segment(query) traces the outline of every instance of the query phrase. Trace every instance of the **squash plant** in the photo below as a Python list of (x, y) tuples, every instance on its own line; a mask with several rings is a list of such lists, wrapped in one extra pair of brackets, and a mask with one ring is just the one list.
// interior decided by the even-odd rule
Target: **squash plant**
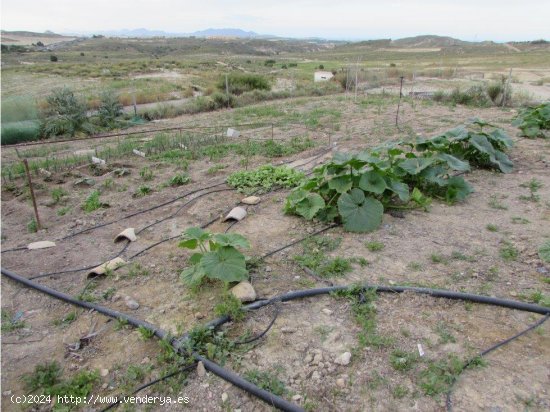
[[(506, 133), (501, 129), (496, 128), (492, 125), (479, 119), (474, 119), (472, 123), (479, 126), (479, 130), (470, 130), (463, 126), (459, 126), (440, 135), (430, 138), (417, 138), (416, 143), (407, 143), (401, 142), (401, 144), (409, 146), (419, 152), (430, 151), (449, 154), (462, 160), (467, 161), (473, 166), (483, 168), (497, 168), (503, 173), (510, 173), (513, 168), (513, 164), (504, 151), (513, 145), (512, 141)], [(488, 132), (483, 129), (488, 126), (493, 128)]]
[(246, 249), (250, 248), (250, 243), (244, 236), (232, 233), (226, 234), (214, 234), (197, 227), (190, 227), (184, 232), (182, 241), (180, 241), (179, 246), (185, 248), (198, 251), (189, 258), (190, 267), (182, 271), (181, 276), (182, 281), (189, 285), (199, 285), (205, 278), (221, 280), (225, 282), (236, 282), (248, 279), (248, 271), (246, 267), (245, 257), (237, 248)]
[(545, 102), (540, 105), (532, 107), (529, 107), (521, 111), (514, 121), (513, 120), (512, 125), (517, 126), (521, 131), (521, 135), (530, 138), (545, 137), (544, 130), (550, 130), (550, 102)]

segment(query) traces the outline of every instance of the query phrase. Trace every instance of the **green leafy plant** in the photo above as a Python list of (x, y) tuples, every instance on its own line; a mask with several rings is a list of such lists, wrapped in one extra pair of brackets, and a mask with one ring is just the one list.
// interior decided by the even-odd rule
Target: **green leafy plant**
[(90, 194), (86, 199), (83, 205), (82, 206), (83, 211), (87, 213), (89, 213), (106, 206), (106, 204), (105, 204), (100, 201), (100, 192), (97, 190), (93, 190)]
[(539, 247), (538, 252), (539, 257), (542, 261), (546, 263), (550, 263), (550, 240), (547, 240)]
[(277, 373), (273, 372), (261, 371), (255, 369), (249, 370), (244, 373), (245, 378), (250, 382), (261, 388), (270, 392), (277, 396), (281, 396), (287, 393), (287, 390), (283, 382), (278, 378)]
[(2, 308), (1, 313), (1, 328), (2, 332), (10, 332), (15, 330), (20, 329), (25, 327), (25, 322), (18, 320), (21, 314), (21, 313), (14, 315), (10, 312)]
[(230, 293), (225, 293), (222, 298), (222, 302), (217, 304), (214, 309), (216, 316), (223, 316), (227, 315), (231, 317), (231, 320), (236, 321), (243, 320), (245, 313), (242, 307), (242, 302)]
[(406, 371), (412, 369), (412, 368), (418, 360), (418, 355), (413, 352), (408, 352), (399, 349), (393, 350), (390, 355), (390, 363), (394, 369), (401, 371)]
[(227, 179), (227, 183), (241, 192), (248, 194), (253, 193), (265, 193), (270, 191), (274, 188), (279, 187), (290, 188), (295, 187), (301, 182), (304, 177), (303, 173), (286, 166), (280, 166), (264, 165), (254, 170), (233, 172)]
[(181, 186), (186, 184), (190, 182), (190, 176), (186, 173), (179, 173), (181, 174), (177, 174), (170, 179), (169, 181), (169, 185), (172, 186)]
[(79, 132), (91, 133), (94, 129), (88, 121), (86, 104), (80, 99), (68, 88), (55, 89), (52, 94), (46, 97), (46, 104), (41, 113), (40, 135), (47, 137), (62, 135), (68, 135), (73, 136)]
[(35, 218), (33, 217), (27, 224), (27, 231), (30, 233), (36, 233), (38, 230), (38, 226)]
[(51, 193), (52, 198), (55, 203), (58, 203), (64, 199), (68, 194), (68, 192), (64, 190), (65, 189), (58, 187), (60, 188), (54, 188)]
[(148, 167), (146, 166), (142, 168), (139, 173), (141, 178), (145, 181), (149, 181), (153, 179), (154, 178), (154, 174), (152, 170)]
[(142, 197), (151, 194), (153, 190), (148, 186), (146, 185), (141, 185), (136, 191), (135, 193), (134, 191), (133, 197)]
[(545, 131), (550, 129), (550, 101), (537, 106), (527, 108), (521, 111), (511, 125), (517, 126), (521, 131), (521, 135), (528, 138), (546, 137)]
[(374, 241), (370, 242), (367, 242), (366, 245), (367, 249), (372, 252), (382, 251), (381, 250), (385, 247), (383, 243), (378, 241)]
[(190, 266), (181, 273), (181, 278), (183, 282), (189, 285), (197, 285), (201, 283), (205, 277), (220, 280), (227, 283), (229, 282), (240, 281), (247, 279), (248, 273), (245, 261), (245, 257), (237, 248), (246, 249), (250, 248), (250, 244), (244, 236), (232, 233), (224, 234), (214, 234), (195, 227), (187, 229), (183, 235), (183, 239), (179, 244), (180, 247), (186, 248), (192, 250), (198, 249), (200, 251), (193, 254), (189, 259)]
[(53, 324), (57, 326), (66, 326), (70, 324), (76, 320), (77, 318), (77, 312), (73, 311), (67, 314), (67, 315), (60, 319), (53, 320)]
[(138, 331), (142, 339), (145, 340), (151, 339), (154, 335), (154, 332), (142, 326), (138, 326)]

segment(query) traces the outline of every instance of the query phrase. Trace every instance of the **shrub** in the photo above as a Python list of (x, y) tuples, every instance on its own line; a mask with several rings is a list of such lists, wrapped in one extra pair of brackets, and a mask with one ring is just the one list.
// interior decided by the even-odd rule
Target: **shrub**
[(3, 145), (14, 144), (22, 142), (38, 140), (40, 133), (40, 125), (38, 122), (30, 120), (30, 121), (13, 122), (3, 125), (1, 129), (1, 144)]
[[(239, 95), (246, 91), (259, 90), (270, 90), (271, 88), (267, 79), (261, 75), (238, 73), (232, 73), (227, 76), (227, 83), (230, 93), (237, 95)], [(217, 85), (218, 90), (226, 91), (226, 78), (224, 75), (219, 81)]]
[(232, 94), (227, 95), (227, 94), (219, 92), (216, 92), (211, 95), (211, 98), (214, 104), (214, 108), (216, 109), (221, 108), (225, 108), (234, 107), (235, 105), (235, 96)]
[(101, 98), (101, 102), (98, 111), (99, 121), (102, 126), (109, 127), (113, 127), (117, 118), (122, 115), (122, 107), (114, 93), (110, 91), (102, 92)]
[(50, 55), (50, 61), (52, 62), (56, 62), (58, 61), (58, 57), (54, 55)]
[(46, 99), (46, 106), (41, 115), (42, 118), (40, 128), (41, 135), (48, 137), (66, 134), (73, 136), (78, 132), (91, 132), (91, 126), (88, 122), (87, 115), (87, 108), (85, 103), (76, 97), (72, 90), (66, 88), (56, 89)]

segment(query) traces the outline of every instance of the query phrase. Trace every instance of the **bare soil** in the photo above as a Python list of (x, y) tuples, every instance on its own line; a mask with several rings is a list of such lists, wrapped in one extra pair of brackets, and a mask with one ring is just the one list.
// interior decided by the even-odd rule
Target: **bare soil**
[[(509, 125), (515, 112), (508, 109), (451, 108), (424, 102), (405, 103), (400, 116), (401, 131), (395, 128), (395, 106), (358, 105), (334, 97), (309, 99), (289, 109), (333, 108), (343, 111), (338, 124), (323, 124), (334, 129), (332, 140), (338, 150), (357, 150), (389, 140), (445, 131), (477, 116), (504, 128), (517, 143), (509, 153), (516, 167), (509, 175), (479, 169), (465, 176), (476, 190), (465, 202), (451, 206), (435, 201), (429, 212), (413, 211), (400, 218), (385, 214), (381, 229), (369, 234), (350, 234), (337, 227), (322, 235), (343, 240), (333, 257), (362, 257), (369, 262), (364, 268), (357, 264), (347, 276), (330, 280), (336, 284), (364, 283), (421, 285), (526, 300), (536, 291), (550, 295), (549, 268), (537, 257), (537, 249), (550, 235), (550, 146), (547, 140), (516, 139), (517, 130)], [(381, 295), (375, 303), (377, 333), (394, 341), (389, 347), (362, 349), (358, 344), (359, 325), (355, 322), (348, 299), (325, 296), (283, 303), (272, 330), (249, 351), (228, 357), (226, 367), (240, 373), (256, 369), (277, 375), (287, 389), (285, 396), (309, 410), (332, 411), (378, 410), (383, 411), (406, 410), (437, 411), (446, 409), (444, 396), (426, 396), (420, 385), (420, 375), (429, 363), (454, 355), (467, 360), (482, 350), (514, 334), (541, 317), (524, 312), (409, 294)], [(93, 394), (121, 394), (121, 380), (129, 365), (152, 366), (144, 381), (161, 376), (163, 366), (157, 360), (158, 342), (141, 338), (138, 331), (117, 326), (115, 321), (77, 308), (78, 318), (69, 325), (53, 325), (75, 308), (2, 278), (2, 309), (21, 314), (26, 327), (2, 334), (2, 410), (21, 410), (10, 402), (10, 395), (26, 393), (20, 378), (38, 364), (57, 359), (68, 377), (81, 369), (108, 369)], [(193, 183), (177, 188), (159, 187), (177, 172), (177, 166), (138, 158), (119, 159), (132, 173), (127, 177), (94, 176), (96, 189), (111, 177), (115, 184), (102, 190), (101, 199), (112, 207), (86, 214), (79, 207), (93, 188), (73, 189), (73, 180), (91, 173), (87, 167), (54, 178), (54, 182), (37, 181), (37, 193), (44, 230), (31, 234), (25, 229), (33, 211), (26, 195), (2, 192), (2, 248), (7, 249), (40, 240), (57, 239), (75, 231), (113, 220), (166, 201), (197, 188), (223, 181), (226, 175), (241, 168), (238, 158), (192, 161), (189, 171)], [(149, 273), (129, 278), (129, 267), (118, 269), (114, 275), (100, 279), (94, 292), (102, 305), (130, 313), (177, 334), (215, 317), (213, 310), (224, 287), (210, 283), (193, 293), (180, 282), (179, 274), (186, 265), (186, 252), (170, 240), (133, 259)], [(550, 410), (550, 322), (542, 327), (487, 356), (487, 366), (469, 369), (460, 376), (452, 396), (455, 410), (476, 411)], [(63, 241), (50, 249), (2, 254), (2, 266), (25, 276), (100, 264), (122, 248), (112, 240), (125, 227), (141, 228), (178, 210), (188, 197), (167, 206)], [(263, 195), (261, 204), (248, 207), (248, 217), (230, 229), (250, 239), (256, 257), (301, 238), (322, 226), (282, 213), (286, 190)], [(162, 386), (152, 386), (143, 394), (190, 397), (189, 409), (209, 411), (264, 411), (272, 408), (209, 373), (201, 379), (193, 372), (178, 391)], [(125, 252), (126, 257), (166, 237), (177, 235), (188, 227), (201, 225), (229, 211), (243, 196), (231, 190), (209, 194), (184, 207), (177, 216), (141, 233)], [(303, 272), (292, 259), (303, 251), (300, 244), (269, 257), (250, 277), (260, 299), (294, 290), (326, 285)], [(260, 333), (273, 317), (273, 306), (249, 314), (245, 320), (225, 326), (232, 339), (244, 332)], [(88, 284), (85, 271), (42, 278), (40, 282), (75, 296)], [(395, 348), (414, 353), (420, 343), (426, 355), (409, 371), (392, 369), (389, 358)], [(163, 121), (162, 126), (205, 123), (222, 124), (231, 117), (231, 110)], [(523, 199), (530, 192), (521, 185), (533, 179), (541, 182), (538, 202)], [(79, 351), (69, 351), (67, 347), (93, 330), (101, 332)], [(519, 251), (518, 259), (505, 262), (499, 253), (507, 241)], [(52, 205), (50, 191), (61, 186), (70, 193), (63, 203)], [(320, 152), (320, 146), (279, 161), (314, 159)], [(130, 195), (143, 183), (155, 189), (151, 195), (135, 199)], [(138, 173), (146, 163), (155, 173), (153, 181), (143, 182)], [(351, 363), (344, 367), (333, 362), (344, 351), (352, 352)], [(381, 241), (385, 248), (376, 252), (368, 251), (366, 242)], [(141, 305), (133, 312), (124, 305), (128, 295)], [(229, 225), (216, 220), (209, 230), (223, 232)], [(67, 150), (83, 149), (94, 142), (69, 143)], [(260, 157), (252, 159), (251, 167), (271, 161)], [(226, 167), (214, 174), (206, 172), (218, 163)], [(155, 406), (151, 410), (178, 409), (183, 406)], [(57, 215), (60, 207), (72, 207), (65, 216)], [(291, 134), (292, 125), (277, 131)], [(322, 157), (303, 167), (311, 169)], [(496, 225), (497, 231), (486, 230), (488, 224)]]

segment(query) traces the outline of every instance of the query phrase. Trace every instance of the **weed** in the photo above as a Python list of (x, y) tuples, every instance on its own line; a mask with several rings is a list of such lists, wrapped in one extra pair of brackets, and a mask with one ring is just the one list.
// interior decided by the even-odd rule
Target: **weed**
[(395, 350), (390, 353), (390, 363), (392, 367), (396, 370), (401, 371), (407, 371), (411, 369), (415, 364), (418, 360), (418, 355), (414, 352), (408, 352), (398, 349)]
[(246, 194), (257, 193), (265, 193), (270, 191), (277, 187), (291, 188), (297, 186), (304, 177), (304, 174), (286, 166), (281, 166), (277, 167), (270, 165), (264, 165), (254, 170), (248, 171), (239, 171), (231, 174), (227, 180), (227, 184)]
[(507, 210), (508, 208), (509, 207), (499, 201), (496, 195), (491, 195), (490, 199), (488, 203), (489, 206), (494, 209), (501, 210)]
[(226, 165), (216, 165), (211, 167), (205, 172), (209, 175), (213, 175), (216, 174), (227, 167)]
[(83, 205), (82, 206), (83, 211), (87, 213), (89, 213), (101, 208), (105, 206), (104, 205), (100, 200), (100, 192), (97, 190), (93, 190), (90, 194), (86, 199)]
[(74, 310), (73, 312), (71, 312), (65, 316), (63, 318), (54, 320), (53, 323), (56, 326), (67, 326), (73, 322), (77, 319), (77, 314)]
[(520, 196), (520, 200), (535, 202), (536, 203), (540, 201), (540, 195), (537, 193), (539, 189), (543, 186), (541, 182), (535, 178), (532, 178), (531, 180), (525, 183), (519, 185), (522, 187), (527, 188), (528, 188), (530, 193), (528, 197), (524, 195)]
[(65, 206), (63, 207), (59, 207), (61, 208), (57, 209), (57, 216), (64, 216), (72, 210), (73, 208), (69, 206)]
[(60, 188), (54, 188), (51, 193), (52, 198), (54, 202), (54, 203), (58, 203), (63, 200), (64, 197), (68, 195), (68, 192), (64, 190), (65, 189), (58, 187)]
[(38, 226), (35, 218), (33, 217), (27, 224), (27, 231), (30, 233), (36, 233), (38, 230)]
[(440, 337), (439, 342), (440, 344), (455, 343), (456, 343), (456, 339), (449, 330), (444, 323), (440, 322), (436, 327), (436, 332), (439, 336)]
[(110, 287), (101, 294), (102, 298), (105, 300), (109, 300), (113, 297), (116, 292), (116, 288), (112, 287)]
[(325, 342), (333, 328), (329, 326), (325, 325), (320, 325), (316, 327), (315, 326), (314, 331), (321, 336), (320, 337), (321, 342)]
[(318, 275), (325, 278), (337, 277), (341, 277), (352, 270), (351, 259), (347, 259), (339, 257), (333, 258), (328, 257), (327, 253), (336, 249), (341, 242), (341, 238), (335, 239), (331, 239), (327, 237), (314, 237), (305, 241), (303, 245), (303, 251), (301, 255), (294, 256), (294, 260), (300, 265), (305, 267), (311, 270)]
[(138, 264), (137, 262), (130, 266), (128, 271), (127, 276), (131, 278), (147, 276), (149, 275), (149, 271), (139, 263)]
[(522, 217), (520, 217), (515, 216), (511, 218), (512, 223), (515, 224), (527, 224), (531, 222), (527, 219)]
[(471, 262), (475, 262), (476, 259), (474, 257), (466, 255), (463, 253), (459, 251), (453, 251), (451, 254), (451, 259), (456, 260), (466, 261)]
[(497, 225), (493, 224), (487, 224), (486, 227), (487, 230), (491, 232), (498, 232), (499, 229)]
[(442, 263), (443, 264), (448, 264), (448, 259), (444, 256), (440, 254), (431, 254), (430, 257), (431, 261), (436, 264)]
[(550, 295), (548, 295), (544, 294), (541, 290), (536, 290), (527, 295), (524, 294), (520, 295), (520, 298), (529, 302), (535, 303), (541, 305), (541, 306), (550, 307)]
[(401, 399), (408, 395), (409, 391), (407, 387), (403, 385), (396, 385), (391, 391), (393, 397), (397, 399)]
[(214, 309), (216, 316), (228, 316), (234, 321), (239, 321), (245, 318), (245, 313), (242, 307), (242, 302), (231, 293), (225, 293), (222, 298), (222, 302), (218, 303)]
[(114, 328), (115, 331), (117, 331), (125, 329), (129, 326), (129, 324), (127, 320), (123, 318), (117, 318), (116, 321)]
[(255, 369), (249, 370), (244, 373), (244, 378), (262, 389), (266, 390), (275, 395), (281, 396), (287, 393), (287, 390), (284, 384), (278, 377), (276, 372), (271, 372), (261, 371)]
[(462, 371), (464, 367), (464, 364), (456, 355), (452, 354), (447, 357), (449, 358), (436, 361), (430, 360), (426, 369), (419, 374), (419, 378), (420, 386), (426, 396), (435, 396), (442, 393), (446, 393)]
[[(100, 379), (98, 371), (92, 371), (82, 370), (71, 378), (63, 380), (61, 379), (62, 371), (60, 366), (57, 362), (53, 361), (52, 362), (36, 366), (34, 372), (23, 376), (22, 379), (26, 387), (29, 392), (37, 392), (42, 395), (49, 395), (53, 397), (86, 398), (91, 392), (94, 386)], [(77, 406), (76, 404), (67, 403), (62, 405), (64, 408), (57, 408), (62, 404), (57, 404), (54, 410), (70, 410)]]
[(17, 315), (13, 315), (8, 311), (2, 308), (1, 313), (1, 328), (2, 332), (10, 332), (15, 330), (20, 329), (25, 327), (25, 323), (19, 320)]
[(152, 367), (151, 365), (130, 365), (127, 369), (125, 374), (121, 378), (122, 384), (121, 386), (127, 390), (133, 389), (136, 385), (144, 380), (146, 376), (150, 371)]
[(367, 242), (365, 245), (369, 251), (374, 252), (381, 251), (385, 246), (382, 242), (376, 241), (370, 241), (372, 242)]
[(102, 184), (102, 187), (108, 190), (113, 188), (115, 184), (113, 178), (108, 177), (110, 178), (105, 179)]
[(135, 193), (134, 191), (133, 197), (143, 197), (152, 193), (153, 190), (149, 186), (145, 185), (143, 185), (139, 187), (138, 188)]
[(169, 181), (169, 185), (172, 186), (181, 186), (186, 184), (190, 182), (190, 180), (191, 180), (189, 175), (185, 173), (181, 173), (172, 177)]
[(139, 173), (142, 180), (147, 181), (149, 181), (153, 179), (154, 178), (154, 174), (152, 170), (148, 167), (146, 166), (142, 168)]
[(410, 270), (417, 271), (419, 271), (423, 269), (423, 267), (421, 263), (417, 262), (410, 262), (407, 266)]
[(153, 338), (154, 334), (154, 332), (142, 326), (138, 326), (138, 331), (140, 335), (143, 340), (147, 340)]
[(519, 252), (511, 242), (507, 241), (503, 241), (499, 251), (499, 254), (502, 259), (506, 261), (516, 261), (519, 255)]

